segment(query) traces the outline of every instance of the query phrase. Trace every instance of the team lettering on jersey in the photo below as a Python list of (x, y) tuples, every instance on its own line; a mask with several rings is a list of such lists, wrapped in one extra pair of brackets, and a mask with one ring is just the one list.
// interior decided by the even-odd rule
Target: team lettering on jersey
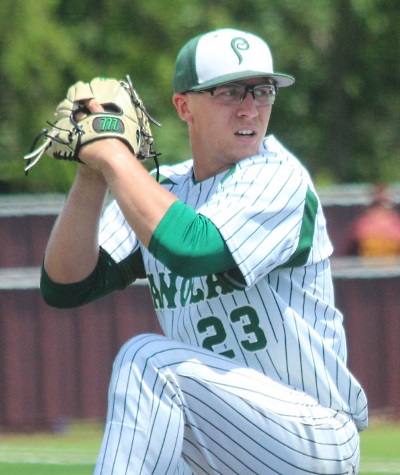
[[(243, 351), (256, 352), (264, 349), (267, 345), (267, 338), (260, 325), (260, 320), (256, 310), (251, 305), (243, 305), (230, 310), (225, 319), (215, 315), (203, 315), (196, 325), (198, 334), (203, 336), (202, 346), (205, 348), (230, 358), (235, 358), (236, 354), (234, 350), (229, 348), (229, 334), (234, 327), (238, 333), (238, 342)], [(159, 285), (156, 284), (155, 274), (147, 274), (151, 294), (156, 310), (168, 309), (173, 310), (179, 306), (183, 307), (189, 304), (196, 304), (225, 295), (232, 293), (235, 289), (219, 275), (211, 274), (201, 280), (203, 287), (196, 286), (195, 282), (201, 283), (199, 279), (193, 279), (183, 278), (170, 272), (166, 274), (162, 272), (157, 274)]]
[(166, 274), (162, 272), (158, 274), (159, 284), (157, 284), (153, 274), (147, 274), (150, 290), (154, 305), (156, 310), (161, 310), (165, 308), (172, 309), (179, 307), (183, 307), (188, 304), (193, 304), (219, 297), (221, 295), (225, 295), (233, 292), (235, 290), (225, 280), (214, 274), (210, 274), (204, 278), (205, 287), (201, 288), (195, 286), (195, 280), (190, 278), (183, 278), (170, 272)]

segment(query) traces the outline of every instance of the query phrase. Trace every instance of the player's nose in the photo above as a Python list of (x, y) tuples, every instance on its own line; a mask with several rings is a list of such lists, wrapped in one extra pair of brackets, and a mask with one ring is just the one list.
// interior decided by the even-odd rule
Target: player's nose
[(259, 113), (258, 108), (255, 104), (255, 101), (251, 92), (250, 91), (246, 91), (246, 93), (243, 99), (238, 106), (238, 115), (241, 116), (256, 117)]

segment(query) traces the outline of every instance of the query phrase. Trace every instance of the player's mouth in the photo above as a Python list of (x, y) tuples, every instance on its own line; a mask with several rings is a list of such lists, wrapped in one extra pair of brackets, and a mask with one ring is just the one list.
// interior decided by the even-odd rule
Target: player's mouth
[(240, 130), (235, 133), (236, 136), (245, 137), (253, 137), (257, 134), (256, 133), (254, 130), (248, 129), (249, 130), (245, 129), (244, 130)]

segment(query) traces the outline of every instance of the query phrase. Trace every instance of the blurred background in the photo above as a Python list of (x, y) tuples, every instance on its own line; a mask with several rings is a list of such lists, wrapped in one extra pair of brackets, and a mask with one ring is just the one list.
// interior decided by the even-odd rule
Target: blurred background
[(55, 163), (47, 157), (28, 179), (24, 178), (22, 156), (28, 151), (35, 136), (52, 118), (55, 107), (64, 97), (68, 87), (77, 80), (89, 80), (95, 76), (123, 77), (129, 74), (149, 110), (164, 126), (153, 131), (163, 162), (175, 162), (189, 155), (185, 126), (178, 120), (171, 102), (174, 61), (180, 47), (193, 36), (211, 29), (230, 26), (249, 30), (266, 39), (272, 49), (276, 69), (296, 76), (296, 86), (281, 91), (275, 106), (270, 128), (309, 168), (318, 184), (388, 181), (399, 181), (400, 119), (400, 2), (396, 0), (255, 0), (240, 3), (236, 0), (39, 0), (0, 0), (0, 105), (0, 193), (67, 191), (75, 168), (67, 163)]
[[(400, 377), (398, 369), (400, 358), (400, 268), (398, 259), (400, 236), (397, 225), (382, 226), (384, 237), (391, 236), (390, 243), (383, 243), (382, 233), (369, 240), (369, 256), (346, 252), (352, 222), (374, 206), (376, 185), (384, 188), (388, 199), (384, 207), (398, 213), (400, 202), (400, 93), (400, 0), (255, 0), (242, 2), (225, 0), (0, 0), (0, 429), (61, 428), (69, 418), (104, 418), (108, 383), (113, 358), (123, 342), (137, 332), (159, 331), (145, 282), (77, 310), (61, 311), (46, 307), (39, 294), (39, 269), (48, 236), (74, 177), (76, 164), (56, 161), (45, 156), (26, 178), (23, 159), (38, 132), (52, 119), (54, 110), (72, 83), (102, 75), (122, 79), (129, 73), (150, 114), (163, 124), (160, 129), (152, 127), (161, 164), (184, 160), (190, 155), (185, 124), (180, 122), (171, 103), (174, 62), (180, 47), (194, 35), (220, 27), (244, 28), (266, 39), (272, 49), (276, 70), (292, 74), (297, 80), (293, 87), (280, 90), (269, 128), (310, 170), (320, 194), (335, 250), (332, 259), (338, 307), (344, 312), (349, 344), (349, 365), (366, 388), (372, 410), (400, 415)], [(380, 255), (379, 250), (390, 248), (389, 256)]]

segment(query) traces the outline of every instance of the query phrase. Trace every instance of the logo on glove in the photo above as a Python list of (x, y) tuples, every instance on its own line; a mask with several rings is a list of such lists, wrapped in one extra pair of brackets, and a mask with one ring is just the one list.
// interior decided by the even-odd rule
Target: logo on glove
[(115, 117), (106, 116), (96, 117), (93, 121), (93, 128), (97, 133), (108, 132), (124, 133), (125, 129), (123, 122), (119, 118)]

